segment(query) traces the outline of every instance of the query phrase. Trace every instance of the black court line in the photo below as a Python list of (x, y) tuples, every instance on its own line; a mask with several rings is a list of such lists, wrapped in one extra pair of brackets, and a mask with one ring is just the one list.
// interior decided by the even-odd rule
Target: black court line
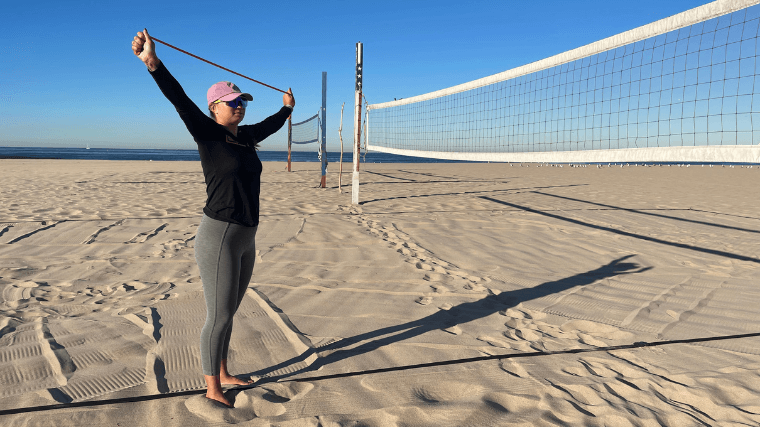
[(729, 216), (748, 219), (760, 220), (760, 218), (742, 215), (732, 214), (720, 212), (697, 209), (691, 208), (689, 209), (696, 212), (710, 213), (711, 214)]
[(367, 173), (382, 176), (389, 178), (406, 181), (411, 181), (409, 182), (416, 183), (420, 181), (418, 181), (413, 179), (396, 177), (391, 175), (375, 172), (367, 171), (364, 172)]
[(489, 193), (501, 193), (510, 191), (515, 192), (528, 191), (536, 189), (559, 188), (575, 187), (589, 185), (587, 184), (569, 184), (565, 185), (560, 185), (536, 187), (532, 187), (510, 188), (489, 190), (471, 191), (463, 191), (447, 193), (422, 194), (416, 195), (398, 196), (362, 201), (359, 204), (363, 206), (370, 203), (392, 200), (442, 196), (461, 195), (467, 195)]
[(508, 184), (511, 182), (506, 179), (513, 179), (511, 178), (503, 178), (487, 180), (488, 179), (474, 179), (468, 180), (451, 178), (444, 180), (443, 179), (422, 181), (406, 178), (397, 177), (392, 175), (377, 172), (365, 171), (367, 173), (404, 181), (406, 182), (399, 182), (395, 181), (391, 182), (380, 181), (374, 182), (365, 182), (360, 185), (393, 184), (428, 184), (451, 183), (498, 184)]
[[(35, 220), (0, 220), (0, 225), (15, 224), (40, 223), (44, 221), (64, 222), (85, 222), (89, 221), (98, 222), (124, 220), (142, 220), (165, 219), (200, 219), (202, 215), (202, 211), (196, 215), (190, 216), (172, 216), (138, 217), (110, 218), (107, 217), (95, 219), (79, 218), (55, 219)], [(420, 211), (398, 211), (366, 212), (366, 214), (377, 215), (402, 214), (437, 213), (499, 212), (504, 211), (492, 209), (468, 209), (464, 210), (446, 210)], [(760, 219), (760, 218), (747, 217), (688, 208), (679, 209), (661, 208), (653, 208), (651, 209), (642, 209), (641, 212), (646, 211), (686, 211), (701, 212), (719, 215), (725, 215), (751, 219)], [(583, 209), (578, 209), (549, 209), (542, 211), (545, 212), (597, 211), (620, 210), (615, 208)], [(355, 215), (354, 213), (348, 212), (334, 212), (301, 213), (306, 216), (323, 215)], [(290, 216), (290, 213), (275, 213), (273, 214), (259, 214), (264, 217)], [(506, 190), (495, 190), (498, 191), (512, 191), (515, 189), (508, 189)], [(514, 211), (506, 211), (513, 212), (523, 210), (517, 209)], [(331, 188), (337, 188), (337, 186)]]
[[(233, 388), (227, 390), (241, 391), (258, 387), (264, 384), (276, 382), (312, 382), (331, 379), (351, 377), (390, 372), (394, 372), (431, 367), (443, 366), (495, 360), (524, 358), (571, 354), (602, 352), (677, 344), (687, 344), (727, 340), (756, 337), (760, 337), (760, 332), (733, 335), (651, 342), (638, 342), (631, 344), (603, 347), (554, 351), (545, 351), (485, 356), (419, 364), (376, 369), (353, 372), (278, 380), (278, 377), (267, 377), (252, 385)], [(5, 410), (0, 410), (0, 416), (82, 407), (92, 407), (125, 403), (143, 402), (160, 399), (195, 395), (206, 393), (205, 389), (151, 395), (93, 401), (66, 403)]]
[(142, 220), (165, 219), (191, 219), (196, 218), (200, 220), (202, 216), (202, 212), (199, 212), (198, 215), (190, 216), (167, 216), (145, 217), (132, 217), (110, 218), (107, 217), (94, 219), (81, 218), (63, 219), (30, 220), (4, 220), (0, 221), (0, 224), (22, 224), (33, 223), (50, 222), (52, 221), (60, 223), (65, 222), (85, 222), (89, 221), (94, 222), (102, 222), (122, 220)]
[(594, 205), (617, 210), (663, 218), (703, 225), (740, 231), (755, 233), (760, 233), (760, 230), (756, 230), (736, 227), (704, 221), (681, 218), (634, 209), (618, 207), (610, 205), (563, 196), (540, 192), (541, 191), (534, 191), (533, 193), (572, 201)]
[(402, 169), (397, 170), (400, 172), (411, 174), (421, 175), (430, 177), (443, 178), (454, 180), (458, 180), (462, 178), (461, 177), (457, 177), (447, 176), (430, 173), (416, 172), (408, 170)]
[(760, 263), (760, 259), (718, 250), (709, 249), (686, 244), (668, 241), (648, 236), (633, 233), (569, 218), (530, 208), (499, 200), (486, 196), (478, 196), (480, 198), (529, 212), (587, 227), (647, 241), (651, 242), (700, 252), (745, 261)]
[(120, 184), (202, 184), (206, 185), (204, 181), (146, 181), (107, 181), (103, 183)]

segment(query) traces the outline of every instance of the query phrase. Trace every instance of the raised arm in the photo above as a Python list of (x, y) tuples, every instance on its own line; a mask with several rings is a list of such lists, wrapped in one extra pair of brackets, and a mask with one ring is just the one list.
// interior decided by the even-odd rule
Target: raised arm
[(262, 141), (266, 138), (279, 130), (284, 124), (290, 116), (295, 106), (295, 99), (294, 99), (291, 88), (283, 96), (283, 107), (275, 114), (254, 125), (249, 125), (245, 126), (257, 143)]
[(132, 42), (132, 49), (134, 53), (147, 67), (165, 97), (172, 103), (191, 134), (198, 139), (205, 139), (209, 126), (215, 122), (200, 110), (196, 104), (188, 97), (177, 80), (169, 72), (156, 55), (154, 42), (146, 30), (137, 33)]
[(155, 71), (160, 63), (160, 61), (155, 52), (155, 44), (149, 35), (146, 28), (142, 31), (137, 33), (132, 42), (132, 49), (134, 53), (147, 67), (150, 72)]

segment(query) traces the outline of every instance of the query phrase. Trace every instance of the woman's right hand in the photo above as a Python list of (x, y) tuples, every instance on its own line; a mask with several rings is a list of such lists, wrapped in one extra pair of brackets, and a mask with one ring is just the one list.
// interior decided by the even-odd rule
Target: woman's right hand
[(155, 53), (155, 44), (149, 35), (146, 28), (142, 31), (137, 33), (132, 42), (132, 49), (134, 54), (143, 61), (150, 71), (155, 71), (160, 62)]

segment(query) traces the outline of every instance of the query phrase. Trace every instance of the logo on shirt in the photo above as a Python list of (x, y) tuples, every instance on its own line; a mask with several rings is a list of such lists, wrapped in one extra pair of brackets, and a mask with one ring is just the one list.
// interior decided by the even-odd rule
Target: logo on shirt
[(248, 145), (242, 143), (238, 141), (233, 137), (229, 135), (226, 135), (226, 142), (237, 145), (245, 147)]

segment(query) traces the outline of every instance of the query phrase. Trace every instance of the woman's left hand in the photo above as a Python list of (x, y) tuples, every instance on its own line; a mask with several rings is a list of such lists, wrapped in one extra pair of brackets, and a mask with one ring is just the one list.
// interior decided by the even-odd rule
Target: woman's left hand
[(287, 94), (286, 92), (283, 96), (283, 105), (288, 106), (294, 107), (295, 105), (295, 100), (292, 93), (292, 91), (289, 87)]

